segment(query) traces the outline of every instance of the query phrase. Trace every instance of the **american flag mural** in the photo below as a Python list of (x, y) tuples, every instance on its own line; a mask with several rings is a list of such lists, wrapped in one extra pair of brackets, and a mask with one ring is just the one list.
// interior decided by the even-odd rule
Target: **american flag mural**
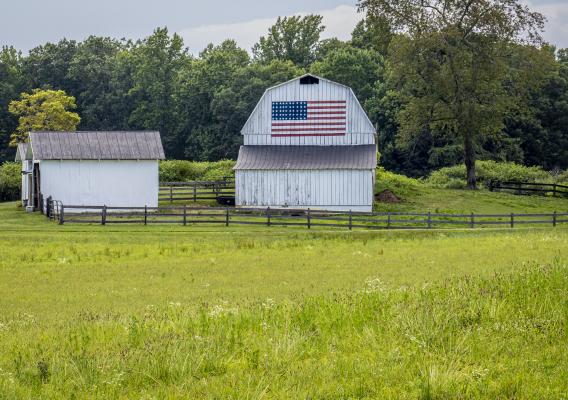
[(272, 102), (272, 120), (271, 131), (272, 137), (326, 136), (346, 136), (347, 108), (346, 101), (332, 101), (282, 101)]

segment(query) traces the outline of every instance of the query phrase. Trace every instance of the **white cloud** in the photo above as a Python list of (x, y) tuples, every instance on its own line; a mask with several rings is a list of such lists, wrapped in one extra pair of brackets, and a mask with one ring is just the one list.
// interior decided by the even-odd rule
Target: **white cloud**
[(529, 6), (535, 11), (537, 11), (543, 14), (547, 17), (548, 21), (545, 26), (544, 34), (543, 35), (546, 40), (552, 44), (560, 48), (568, 48), (568, 3), (557, 2), (559, 3), (549, 2), (542, 4), (535, 4), (534, 2)]
[[(258, 19), (239, 23), (212, 25), (208, 25), (183, 29), (178, 32), (182, 37), (192, 53), (197, 54), (206, 47), (209, 43), (218, 44), (228, 38), (233, 39), (242, 47), (250, 51), (251, 47), (258, 41), (260, 37), (266, 35), (268, 28), (276, 22), (277, 17), (272, 18)], [(352, 32), (356, 25), (364, 16), (357, 13), (356, 7), (352, 6), (343, 5), (330, 10), (324, 10), (316, 13), (323, 16), (323, 23), (326, 27), (326, 31), (322, 34), (322, 38), (338, 37), (340, 39), (345, 40), (350, 39)], [(301, 12), (294, 15), (305, 15), (310, 14), (305, 12)]]

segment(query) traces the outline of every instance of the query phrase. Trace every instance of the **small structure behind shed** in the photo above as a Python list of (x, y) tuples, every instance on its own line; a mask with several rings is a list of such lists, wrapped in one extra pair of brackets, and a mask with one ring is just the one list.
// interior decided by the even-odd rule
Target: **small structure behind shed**
[(236, 184), (236, 204), (241, 207), (311, 209), (346, 211), (372, 211), (377, 153), (375, 141), (376, 131), (350, 87), (311, 75), (305, 75), (267, 90), (261, 99), (242, 130), (244, 139), (235, 168)]
[(43, 209), (47, 197), (60, 201), (65, 205), (129, 207), (158, 206), (159, 181), (158, 162), (165, 158), (159, 132), (112, 131), (114, 132), (30, 132), (28, 144), (18, 146), (16, 160), (22, 162), (22, 203), (29, 209)]

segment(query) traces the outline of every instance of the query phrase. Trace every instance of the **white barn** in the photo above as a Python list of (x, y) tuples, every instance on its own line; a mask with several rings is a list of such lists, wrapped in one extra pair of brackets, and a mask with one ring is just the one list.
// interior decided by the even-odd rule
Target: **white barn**
[(345, 211), (372, 211), (377, 153), (375, 138), (376, 131), (350, 87), (311, 75), (305, 75), (267, 90), (249, 118), (241, 132), (245, 139), (235, 167), (236, 183), (236, 204), (240, 207), (310, 209)]
[(158, 162), (165, 158), (159, 132), (112, 131), (114, 132), (30, 132), (28, 143), (19, 145), (16, 160), (22, 162), (22, 203), (30, 210), (43, 209), (48, 197), (60, 201), (65, 205), (128, 207), (158, 207), (159, 177)]

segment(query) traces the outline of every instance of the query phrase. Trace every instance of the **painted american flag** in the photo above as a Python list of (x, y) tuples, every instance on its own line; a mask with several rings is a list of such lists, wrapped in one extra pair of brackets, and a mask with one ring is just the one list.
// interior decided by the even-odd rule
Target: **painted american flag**
[(346, 133), (347, 111), (346, 101), (331, 101), (278, 101), (272, 103), (272, 137), (329, 136), (344, 136)]

